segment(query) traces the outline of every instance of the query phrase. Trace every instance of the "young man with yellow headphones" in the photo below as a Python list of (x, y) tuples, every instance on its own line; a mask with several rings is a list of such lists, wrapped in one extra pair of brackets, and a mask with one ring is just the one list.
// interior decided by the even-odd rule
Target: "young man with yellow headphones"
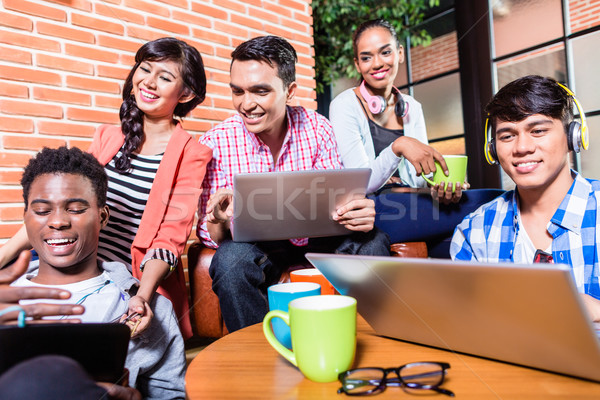
[[(509, 83), (500, 90), (486, 107), (486, 159), (491, 163), (497, 163), (516, 184), (516, 190), (509, 191), (470, 214), (457, 226), (452, 241), (450, 252), (453, 259), (487, 262), (512, 262), (522, 264), (538, 262), (550, 262), (570, 265), (576, 285), (594, 321), (600, 321), (600, 286), (599, 282), (600, 230), (600, 181), (586, 179), (570, 168), (569, 152), (588, 148), (588, 136), (585, 116), (578, 102), (570, 90), (553, 79), (539, 76), (526, 76)], [(573, 102), (579, 110), (581, 124), (573, 120)], [(487, 130), (488, 121), (491, 128), (489, 134)]]

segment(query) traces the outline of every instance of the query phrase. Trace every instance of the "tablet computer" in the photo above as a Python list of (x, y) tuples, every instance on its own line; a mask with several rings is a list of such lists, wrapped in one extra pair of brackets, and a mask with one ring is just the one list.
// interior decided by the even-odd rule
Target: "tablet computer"
[(347, 203), (352, 199), (365, 197), (367, 186), (371, 172), (369, 168), (355, 169), (288, 171), (257, 173), (241, 173), (234, 176), (234, 217), (232, 229), (233, 240), (239, 242), (247, 242), (344, 235), (352, 232), (332, 219), (337, 208)]
[(113, 323), (44, 323), (28, 325), (22, 328), (14, 326), (0, 326), (0, 374), (21, 362), (37, 356), (46, 355), (61, 355), (69, 357), (80, 363), (95, 381), (118, 383), (123, 379), (125, 361), (127, 354), (130, 335), (130, 329), (126, 325)]

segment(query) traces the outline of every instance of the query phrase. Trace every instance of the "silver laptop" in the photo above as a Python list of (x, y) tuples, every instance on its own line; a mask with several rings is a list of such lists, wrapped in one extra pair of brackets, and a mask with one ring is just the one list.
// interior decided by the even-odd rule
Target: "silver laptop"
[(349, 234), (351, 232), (332, 219), (336, 209), (354, 198), (364, 198), (371, 170), (367, 168), (355, 169), (296, 171), (257, 173), (242, 173), (234, 176), (234, 217), (232, 231), (233, 241), (248, 242), (287, 239), (307, 237), (319, 237)]
[(357, 298), (358, 311), (379, 335), (495, 359), (593, 380), (600, 381), (600, 342), (597, 329), (587, 316), (583, 305), (572, 281), (570, 269), (558, 265), (540, 264), (529, 266), (510, 264), (484, 264), (446, 260), (358, 256), (307, 253), (306, 257), (333, 285), (339, 292)]

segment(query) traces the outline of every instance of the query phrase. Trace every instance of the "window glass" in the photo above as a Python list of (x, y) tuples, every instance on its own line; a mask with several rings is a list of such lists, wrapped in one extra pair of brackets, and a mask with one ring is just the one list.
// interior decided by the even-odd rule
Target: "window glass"
[(600, 60), (600, 31), (571, 40), (575, 80), (573, 89), (584, 111), (596, 110), (600, 109), (600, 96), (597, 95), (600, 93), (600, 75), (598, 67)]
[(582, 150), (580, 155), (582, 171), (582, 175), (587, 178), (600, 179), (600, 157), (598, 157), (598, 149), (593, 146), (595, 145), (600, 148), (600, 116), (587, 117), (588, 126), (590, 137), (590, 144), (588, 150)]
[(460, 137), (462, 138), (457, 138), (445, 140), (437, 141), (429, 144), (441, 153), (441, 154), (446, 155), (462, 155), (466, 154), (465, 141), (464, 137)]
[(499, 57), (543, 43), (563, 36), (563, 25), (561, 0), (490, 0), (493, 13), (493, 28), (495, 57)]
[(420, 46), (411, 48), (411, 65), (412, 79), (414, 82), (450, 71), (459, 69), (458, 56), (458, 52), (455, 21), (455, 13), (452, 11), (443, 14), (439, 17), (430, 20), (416, 28), (426, 30), (432, 37), (431, 45), (425, 46)]
[(573, 33), (577, 32), (600, 25), (600, 16), (598, 0), (569, 0), (568, 4), (569, 10), (569, 14), (570, 28)]
[(559, 44), (528, 53), (497, 63), (497, 75), (498, 89), (510, 82), (520, 77), (533, 74), (544, 76), (552, 77), (561, 82), (567, 82), (565, 54), (563, 45)]
[(462, 108), (462, 104), (460, 90), (460, 78), (458, 72), (450, 75), (420, 84), (414, 86), (414, 96), (422, 105), (429, 139), (443, 138), (449, 136), (459, 135), (464, 133)]

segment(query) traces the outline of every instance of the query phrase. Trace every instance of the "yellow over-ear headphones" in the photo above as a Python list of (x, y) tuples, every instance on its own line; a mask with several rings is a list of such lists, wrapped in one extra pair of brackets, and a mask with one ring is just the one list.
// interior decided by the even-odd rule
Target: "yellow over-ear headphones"
[[(587, 150), (589, 145), (588, 128), (586, 118), (582, 108), (579, 102), (572, 91), (567, 87), (557, 82), (558, 85), (572, 98), (579, 113), (579, 117), (582, 123), (575, 121), (570, 122), (567, 128), (567, 141), (569, 150), (578, 153), (583, 149)], [(495, 144), (495, 140), (492, 136), (491, 129), (491, 124), (488, 116), (485, 122), (485, 132), (486, 140), (484, 150), (486, 161), (491, 165), (498, 164)]]

